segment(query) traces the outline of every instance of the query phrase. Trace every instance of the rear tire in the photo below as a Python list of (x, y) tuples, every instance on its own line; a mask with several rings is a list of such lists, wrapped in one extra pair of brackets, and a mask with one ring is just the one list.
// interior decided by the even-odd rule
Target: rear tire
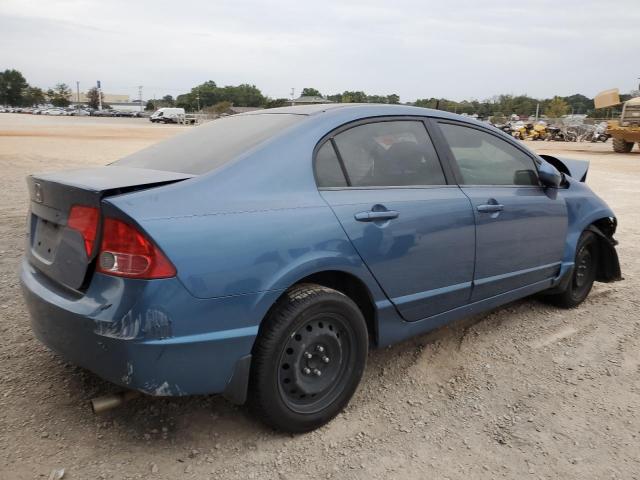
[(631, 152), (632, 148), (633, 148), (634, 142), (628, 142), (623, 139), (615, 138), (613, 138), (613, 150), (618, 153), (627, 153)]
[(562, 308), (574, 308), (581, 304), (587, 297), (591, 290), (596, 277), (598, 261), (598, 240), (594, 233), (589, 231), (585, 231), (581, 235), (576, 248), (576, 253), (574, 267), (571, 281), (565, 290), (559, 294), (551, 295), (547, 297), (550, 303)]
[(302, 433), (318, 428), (333, 419), (347, 404), (357, 388), (365, 367), (368, 348), (368, 335), (365, 319), (356, 304), (347, 296), (335, 290), (313, 284), (302, 284), (294, 287), (286, 293), (263, 324), (254, 348), (249, 387), (249, 405), (257, 417), (276, 429), (292, 433)]

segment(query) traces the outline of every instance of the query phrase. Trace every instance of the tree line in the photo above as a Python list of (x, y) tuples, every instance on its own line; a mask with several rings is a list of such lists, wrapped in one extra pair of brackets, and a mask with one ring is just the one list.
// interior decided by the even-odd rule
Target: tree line
[(45, 91), (41, 88), (29, 85), (22, 73), (14, 69), (7, 69), (0, 72), (0, 105), (6, 105), (18, 107), (23, 107), (32, 106), (49, 103), (55, 106), (62, 107), (68, 106), (70, 103), (71, 90), (67, 84), (60, 83)]
[[(575, 94), (570, 96), (539, 99), (525, 95), (512, 95), (502, 94), (482, 101), (476, 100), (455, 101), (443, 98), (421, 98), (407, 104), (464, 114), (476, 114), (482, 118), (514, 115), (531, 116), (537, 112), (553, 119), (566, 114), (583, 114), (599, 118), (614, 117), (620, 113), (620, 107), (595, 110), (593, 99), (581, 94)], [(271, 98), (265, 95), (255, 85), (249, 84), (218, 86), (215, 81), (210, 80), (192, 88), (189, 92), (176, 96), (167, 95), (157, 100), (149, 100), (146, 106), (148, 110), (173, 106), (182, 107), (189, 111), (209, 111), (221, 113), (227, 110), (230, 106), (271, 108), (289, 105), (292, 100), (285, 98)], [(64, 83), (59, 83), (46, 91), (38, 87), (29, 85), (22, 73), (13, 69), (0, 72), (0, 105), (21, 106), (31, 106), (48, 103), (61, 107), (69, 106), (72, 94), (71, 89)], [(400, 104), (400, 96), (394, 93), (385, 95), (372, 95), (362, 91), (347, 91), (324, 96), (317, 88), (307, 87), (301, 91), (301, 96), (321, 97), (336, 103), (373, 103)], [(88, 105), (96, 109), (99, 103), (99, 91), (95, 87), (87, 92)], [(632, 95), (621, 95), (621, 101), (626, 101)]]

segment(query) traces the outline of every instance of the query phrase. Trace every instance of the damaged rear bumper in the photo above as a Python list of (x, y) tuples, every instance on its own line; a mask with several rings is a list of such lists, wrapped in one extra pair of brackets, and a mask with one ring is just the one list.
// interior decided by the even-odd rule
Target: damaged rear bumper
[(146, 281), (125, 279), (95, 274), (88, 291), (84, 295), (60, 289), (25, 261), (22, 266), (21, 282), (34, 333), (40, 341), (71, 363), (78, 365), (117, 385), (152, 395), (169, 396), (221, 393), (238, 403), (244, 401), (251, 351), (258, 329), (258, 321), (251, 317), (247, 306), (252, 303), (249, 299), (230, 296), (214, 299), (194, 299), (177, 279)]

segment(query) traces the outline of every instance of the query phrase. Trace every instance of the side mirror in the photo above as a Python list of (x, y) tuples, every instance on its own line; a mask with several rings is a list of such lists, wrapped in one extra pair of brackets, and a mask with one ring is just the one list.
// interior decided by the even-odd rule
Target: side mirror
[(562, 182), (563, 178), (561, 173), (553, 166), (549, 162), (542, 161), (541, 165), (539, 166), (538, 171), (539, 178), (543, 185), (547, 187), (552, 187), (556, 188), (560, 186)]

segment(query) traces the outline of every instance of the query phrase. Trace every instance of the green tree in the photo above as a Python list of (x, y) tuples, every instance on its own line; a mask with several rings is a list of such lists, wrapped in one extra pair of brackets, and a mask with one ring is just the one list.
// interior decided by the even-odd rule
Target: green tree
[(228, 113), (231, 107), (232, 107), (232, 103), (228, 101), (221, 101), (216, 104), (212, 107), (215, 113), (219, 114)]
[(595, 108), (593, 100), (583, 95), (579, 94), (575, 94), (567, 97), (562, 97), (563, 100), (568, 103), (572, 113), (579, 114), (588, 114), (592, 112)]
[(391, 95), (387, 95), (387, 103), (392, 104), (399, 104), (400, 102), (400, 97), (396, 94), (389, 94)]
[(568, 113), (570, 107), (568, 103), (561, 98), (556, 96), (548, 102), (545, 109), (545, 113), (548, 118), (559, 118)]
[(279, 98), (275, 99), (267, 98), (265, 100), (264, 107), (268, 109), (269, 108), (276, 108), (280, 107), (287, 106), (290, 104), (290, 100), (285, 98)]
[(153, 111), (157, 110), (156, 105), (154, 100), (148, 100), (146, 103), (145, 107), (145, 111)]
[(237, 86), (226, 86), (221, 89), (221, 96), (220, 101), (230, 101), (234, 106), (249, 107), (258, 107), (263, 105), (265, 99), (260, 90), (254, 85), (246, 84), (242, 84)]
[(41, 88), (29, 86), (24, 90), (23, 101), (23, 105), (30, 106), (34, 106), (42, 104), (46, 102), (45, 92)]
[(22, 73), (14, 69), (8, 69), (3, 72), (0, 72), (0, 104), (15, 106), (23, 105), (24, 100), (23, 96), (28, 86), (27, 82)]
[(174, 97), (173, 99), (172, 95), (166, 95), (162, 97), (161, 101), (163, 105), (163, 106), (170, 107), (174, 106), (175, 102)]
[(100, 105), (100, 99), (104, 104), (104, 94), (99, 91), (97, 87), (93, 87), (88, 90), (86, 95), (87, 101), (87, 105), (91, 108), (98, 109)]
[(367, 96), (365, 92), (361, 91), (346, 91), (342, 93), (341, 103), (367, 103)]
[(422, 99), (417, 99), (414, 103), (415, 106), (425, 108), (436, 108), (437, 99), (433, 98), (426, 98)]
[(322, 95), (319, 90), (315, 89), (316, 88), (304, 87), (300, 95), (303, 96), (322, 97)]
[(71, 90), (65, 83), (58, 83), (54, 88), (47, 91), (47, 97), (51, 104), (57, 107), (65, 107), (70, 104)]
[(244, 84), (233, 86), (218, 87), (215, 82), (210, 80), (191, 89), (190, 93), (179, 95), (176, 99), (176, 105), (184, 108), (188, 110), (194, 110), (198, 108), (205, 108), (216, 104), (223, 101), (231, 102), (235, 106), (260, 107), (265, 103), (266, 99), (259, 89), (254, 85)]
[(388, 103), (388, 98), (387, 96), (379, 95), (367, 95), (367, 100), (366, 98), (367, 103), (373, 103), (384, 104)]

